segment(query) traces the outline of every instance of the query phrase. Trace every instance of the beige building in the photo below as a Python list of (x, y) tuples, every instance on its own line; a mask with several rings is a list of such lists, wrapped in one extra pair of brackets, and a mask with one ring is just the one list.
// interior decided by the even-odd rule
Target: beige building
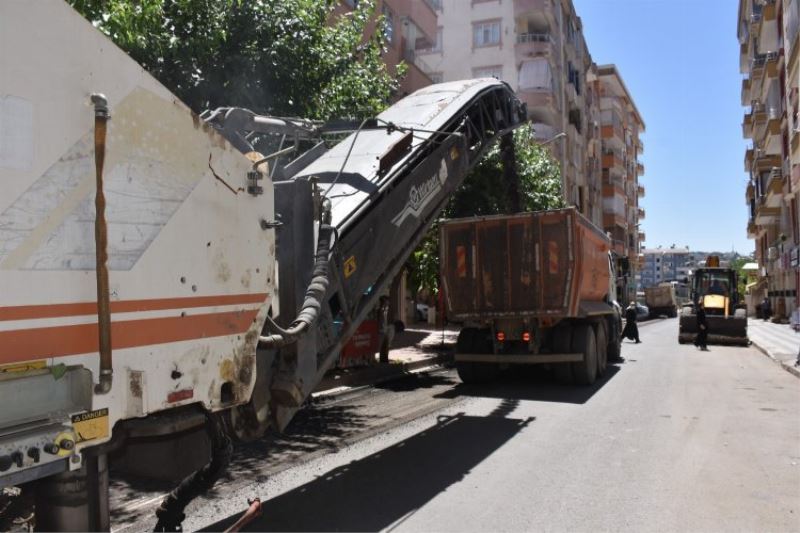
[(618, 256), (627, 260), (622, 260), (620, 293), (625, 295), (627, 301), (635, 299), (637, 281), (642, 265), (641, 249), (645, 240), (645, 235), (641, 226), (645, 217), (645, 211), (639, 204), (639, 199), (645, 196), (645, 188), (639, 182), (639, 177), (644, 174), (644, 166), (637, 158), (645, 150), (640, 135), (646, 127), (620, 74), (614, 65), (602, 65), (593, 69), (589, 78), (593, 83), (598, 100), (600, 123), (603, 213), (603, 227), (612, 239), (613, 247)]
[(768, 295), (777, 318), (787, 318), (798, 305), (797, 292), (800, 281), (800, 231), (797, 193), (800, 188), (800, 129), (798, 91), (800, 76), (800, 0), (740, 0), (737, 33), (740, 44), (740, 70), (744, 75), (742, 86), (742, 105), (747, 107), (743, 123), (743, 136), (753, 141), (745, 154), (745, 170), (750, 177), (745, 196), (749, 207), (748, 237), (755, 240), (755, 251), (760, 273), (760, 284), (753, 288), (760, 297)]
[[(424, 66), (416, 54), (417, 48), (430, 48), (436, 40), (438, 26), (434, 0), (376, 0), (376, 14), (385, 16), (387, 42), (384, 60), (393, 74), (398, 64), (402, 62), (409, 66), (406, 76), (402, 79), (397, 98), (401, 98), (425, 86), (430, 85), (432, 81)], [(352, 10), (358, 0), (340, 0), (335, 13), (344, 13)], [(375, 26), (374, 20), (367, 29), (367, 38), (373, 34)]]
[[(634, 279), (639, 247), (645, 236), (639, 230), (644, 211), (639, 208), (638, 200), (645, 192), (637, 181), (644, 168), (637, 160), (644, 146), (638, 138), (644, 124), (622, 79), (613, 65), (599, 67), (593, 64), (582, 30), (582, 24), (570, 0), (437, 0), (434, 4), (438, 12), (438, 34), (431, 48), (416, 51), (434, 82), (480, 77), (496, 77), (508, 82), (528, 108), (528, 115), (541, 142), (547, 142), (561, 167), (563, 193), (567, 203), (578, 206), (585, 216), (610, 233), (626, 277), (618, 297), (628, 299), (636, 294)], [(549, 142), (563, 132), (563, 137)]]

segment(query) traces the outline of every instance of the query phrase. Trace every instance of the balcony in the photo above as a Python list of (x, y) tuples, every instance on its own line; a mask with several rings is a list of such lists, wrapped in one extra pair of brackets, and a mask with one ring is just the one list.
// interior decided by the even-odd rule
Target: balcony
[(782, 172), (780, 168), (773, 168), (771, 170), (766, 178), (764, 205), (767, 207), (774, 207), (780, 209), (781, 204), (782, 202), (784, 181)]
[(554, 55), (555, 47), (555, 43), (552, 37), (549, 33), (521, 33), (517, 35), (515, 47), (515, 56), (517, 63), (521, 62), (532, 57), (550, 57)]
[(764, 71), (764, 67), (766, 62), (766, 54), (760, 54), (753, 57), (750, 62), (750, 76), (751, 80), (760, 80), (763, 75)]
[(779, 62), (780, 56), (779, 52), (769, 52), (765, 54), (766, 75), (770, 78), (777, 78), (779, 75)]
[(638, 235), (638, 239), (639, 243), (642, 243), (646, 241), (646, 236), (645, 232), (639, 232)]
[(619, 169), (624, 170), (624, 163), (623, 159), (621, 155), (618, 151), (610, 150), (603, 150), (601, 161), (601, 164), (604, 169), (616, 168)]
[(643, 163), (637, 161), (636, 166), (636, 172), (638, 176), (643, 176), (645, 173), (645, 168)]
[(644, 142), (640, 139), (639, 139), (636, 147), (637, 155), (642, 155), (644, 151)]
[(744, 168), (745, 172), (750, 172), (752, 167), (755, 151), (753, 147), (746, 149), (744, 160)]
[(430, 4), (424, 1), (398, 2), (394, 1), (390, 6), (400, 18), (409, 20), (415, 24), (421, 33), (420, 37), (415, 44), (414, 48), (427, 48), (435, 45), (438, 26), (438, 17), (436, 12)]
[(518, 17), (526, 15), (540, 15), (540, 14), (553, 11), (552, 0), (513, 0), (514, 17)]
[(771, 170), (774, 168), (780, 168), (781, 164), (781, 159), (779, 155), (775, 154), (756, 154), (753, 162), (752, 169), (760, 173), (761, 172)]
[(751, 82), (751, 78), (747, 77), (742, 79), (741, 98), (741, 105), (746, 106), (752, 100), (750, 96)]
[(760, 206), (756, 212), (755, 223), (759, 226), (763, 226), (777, 223), (780, 219), (781, 211), (781, 207), (772, 207)]
[(528, 112), (528, 117), (531, 121), (551, 124), (556, 122), (561, 117), (556, 108), (558, 100), (551, 88), (535, 88), (517, 89), (517, 95), (520, 100), (526, 104)]
[(645, 210), (642, 208), (638, 208), (637, 211), (637, 217), (639, 222), (640, 222), (646, 218), (645, 215)]
[(748, 139), (753, 139), (753, 115), (752, 111), (744, 114), (744, 119), (742, 125), (742, 132), (743, 138)]
[(754, 219), (748, 219), (747, 228), (747, 239), (753, 239), (757, 238), (758, 234), (758, 227)]
[(637, 188), (637, 194), (638, 198), (644, 198), (645, 196), (645, 187), (642, 185), (638, 185)]

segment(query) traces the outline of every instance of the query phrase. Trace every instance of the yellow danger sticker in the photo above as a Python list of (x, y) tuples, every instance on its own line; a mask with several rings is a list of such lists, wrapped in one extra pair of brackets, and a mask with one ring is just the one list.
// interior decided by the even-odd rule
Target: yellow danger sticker
[(35, 361), (31, 361), (22, 363), (13, 363), (4, 365), (0, 365), (0, 374), (5, 373), (23, 372), (40, 369), (46, 368), (46, 360), (39, 360)]
[(344, 274), (345, 278), (349, 278), (356, 270), (357, 266), (356, 265), (356, 261), (355, 256), (351, 256), (345, 261), (344, 266)]
[(72, 416), (72, 424), (77, 437), (77, 442), (82, 442), (105, 437), (109, 435), (109, 412), (107, 408), (97, 410), (78, 414)]

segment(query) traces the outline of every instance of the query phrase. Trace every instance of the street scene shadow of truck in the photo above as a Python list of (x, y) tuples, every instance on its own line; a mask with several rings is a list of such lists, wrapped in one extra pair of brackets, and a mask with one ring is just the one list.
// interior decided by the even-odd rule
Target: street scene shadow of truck
[[(502, 416), (514, 410), (515, 403), (503, 402), (495, 413), (486, 417), (460, 415), (440, 416), (436, 425), (396, 444), (364, 458), (336, 468), (295, 489), (264, 502), (261, 517), (250, 524), (244, 531), (378, 531), (388, 527), (419, 509), (449, 487), (459, 482), (474, 468), (530, 424), (533, 419), (513, 419)], [(238, 514), (207, 527), (202, 531), (218, 531), (226, 529), (238, 519)], [(301, 508), (318, 510), (313, 512), (296, 513)]]
[(455, 398), (460, 396), (549, 402), (580, 404), (584, 404), (619, 372), (624, 359), (608, 366), (604, 374), (600, 377), (590, 386), (568, 386), (558, 383), (551, 372), (542, 367), (512, 367), (500, 373), (496, 379), (489, 383), (483, 384), (469, 384), (459, 383), (451, 389), (435, 396), (439, 398)]

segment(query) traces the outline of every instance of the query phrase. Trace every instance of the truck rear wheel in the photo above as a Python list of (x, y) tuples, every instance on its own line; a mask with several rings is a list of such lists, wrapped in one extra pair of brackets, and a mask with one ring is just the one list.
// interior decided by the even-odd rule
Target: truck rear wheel
[(597, 377), (602, 376), (606, 371), (608, 359), (608, 344), (605, 323), (601, 323), (596, 326), (597, 364)]
[[(475, 362), (462, 362), (456, 362), (457, 373), (462, 382), (466, 384), (477, 384), (484, 383), (496, 378), (499, 372), (499, 368), (496, 364)], [(493, 353), (493, 348), (490, 339), (487, 335), (485, 330), (481, 330), (474, 328), (464, 328), (459, 334), (457, 341), (457, 352), (464, 353)]]
[(607, 360), (613, 362), (618, 362), (622, 360), (621, 353), (621, 343), (620, 330), (610, 332), (613, 337), (612, 341), (608, 344), (607, 351)]
[(571, 363), (573, 377), (576, 383), (582, 385), (591, 385), (595, 382), (597, 375), (598, 361), (597, 344), (593, 328), (587, 324), (585, 325), (580, 325), (574, 328), (571, 347), (573, 352), (579, 352), (584, 354), (584, 361)]

